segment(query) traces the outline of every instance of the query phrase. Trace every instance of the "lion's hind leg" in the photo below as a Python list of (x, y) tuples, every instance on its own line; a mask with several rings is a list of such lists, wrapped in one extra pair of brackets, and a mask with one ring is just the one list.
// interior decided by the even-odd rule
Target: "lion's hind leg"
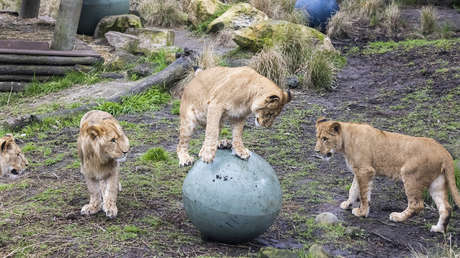
[[(389, 219), (392, 221), (397, 222), (401, 222), (406, 220), (410, 217), (422, 210), (424, 207), (423, 194), (423, 190), (425, 187), (421, 185), (417, 185), (416, 175), (418, 174), (413, 172), (411, 173), (402, 173), (402, 179), (404, 186), (408, 202), (408, 207), (402, 212), (391, 212)], [(406, 174), (410, 174), (410, 176), (406, 176)]]
[(447, 193), (448, 186), (444, 175), (440, 174), (431, 184), (429, 190), (430, 194), (436, 205), (438, 209), (439, 213), (439, 219), (436, 225), (432, 226), (430, 232), (437, 232), (444, 233), (447, 229), (448, 222), (449, 222), (451, 207), (448, 201), (448, 191)]

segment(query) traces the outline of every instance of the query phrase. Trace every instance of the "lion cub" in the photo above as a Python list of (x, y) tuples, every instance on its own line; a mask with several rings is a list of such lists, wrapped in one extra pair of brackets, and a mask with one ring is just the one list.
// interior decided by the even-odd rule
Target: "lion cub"
[(90, 195), (90, 199), (89, 204), (84, 205), (81, 210), (81, 214), (88, 215), (96, 213), (103, 209), (107, 217), (112, 218), (116, 217), (118, 212), (116, 204), (117, 196), (119, 190), (119, 162), (125, 161), (129, 148), (129, 141), (118, 122), (113, 116), (106, 112), (94, 110), (85, 114), (82, 118), (80, 124), (80, 132), (77, 143), (78, 153), (81, 163), (81, 172), (84, 176)]
[(437, 224), (431, 227), (431, 232), (445, 232), (449, 220), (451, 208), (448, 201), (448, 188), (457, 206), (460, 206), (460, 196), (455, 182), (453, 158), (444, 147), (431, 138), (415, 137), (383, 131), (366, 124), (361, 124), (330, 121), (324, 118), (319, 118), (316, 123), (316, 135), (317, 139), (315, 151), (324, 155), (329, 159), (336, 152), (343, 153), (348, 167), (352, 170), (354, 177), (348, 199), (340, 204), (341, 209), (347, 209), (360, 198), (360, 207), (352, 210), (353, 215), (367, 217), (369, 212), (369, 205), (372, 187), (372, 181), (375, 175), (384, 175), (396, 179), (402, 180), (408, 201), (408, 207), (402, 212), (392, 212), (389, 219), (396, 222), (404, 221), (424, 208), (423, 191), (428, 188), (431, 196), (438, 208), (440, 216)]
[[(284, 105), (291, 100), (290, 92), (285, 92), (270, 80), (264, 77), (251, 68), (247, 67), (230, 68), (226, 67), (215, 67), (197, 73), (197, 75), (185, 88), (182, 96), (180, 110), (180, 130), (179, 143), (177, 147), (177, 153), (180, 165), (184, 166), (192, 164), (194, 159), (188, 154), (188, 144), (195, 128), (198, 125), (206, 126), (205, 139), (199, 155), (204, 162), (209, 163), (213, 161), (218, 145), (219, 134), (222, 120), (227, 118), (233, 126), (231, 146), (234, 154), (243, 159), (249, 159), (250, 151), (244, 147), (242, 139), (243, 129), (246, 119), (251, 113), (255, 114), (255, 120), (256, 126), (270, 127), (281, 111)], [(230, 147), (230, 143), (222, 141), (219, 147), (223, 148)]]
[(0, 138), (0, 176), (9, 177), (14, 178), (21, 174), (25, 169), (28, 164), (28, 162), (24, 155), (21, 151), (20, 147), (16, 143), (14, 137), (10, 134), (6, 134), (4, 137)]

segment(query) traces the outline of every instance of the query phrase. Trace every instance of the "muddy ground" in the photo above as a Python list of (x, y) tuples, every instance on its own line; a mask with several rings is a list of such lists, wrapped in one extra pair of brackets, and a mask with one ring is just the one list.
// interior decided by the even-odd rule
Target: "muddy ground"
[[(373, 192), (369, 218), (356, 218), (348, 211), (341, 210), (338, 206), (346, 198), (352, 178), (341, 155), (337, 155), (328, 163), (315, 159), (313, 150), (315, 141), (314, 122), (321, 115), (338, 120), (369, 123), (381, 129), (419, 136), (433, 137), (440, 142), (458, 159), (460, 154), (460, 43), (458, 39), (444, 41), (411, 42), (391, 45), (380, 44), (345, 45), (343, 51), (347, 57), (347, 65), (339, 72), (335, 91), (321, 92), (306, 90), (293, 90), (294, 96), (271, 129), (255, 129), (252, 116), (248, 121), (244, 137), (247, 147), (265, 158), (276, 169), (283, 191), (283, 207), (275, 223), (265, 234), (247, 244), (233, 245), (202, 241), (197, 230), (186, 217), (181, 200), (181, 187), (188, 168), (179, 168), (175, 150), (178, 134), (178, 117), (173, 110), (173, 100), (159, 111), (117, 116), (131, 141), (132, 148), (127, 161), (121, 166), (121, 190), (118, 201), (119, 216), (111, 221), (102, 213), (87, 217), (80, 216), (79, 211), (88, 200), (88, 194), (79, 167), (76, 150), (79, 117), (42, 124), (36, 124), (15, 132), (31, 164), (26, 174), (16, 180), (0, 179), (0, 256), (82, 256), (86, 257), (115, 256), (133, 257), (146, 256), (254, 256), (261, 247), (268, 245), (299, 250), (307, 249), (314, 243), (320, 243), (330, 255), (350, 257), (406, 257), (416, 252), (431, 253), (451, 248), (458, 251), (460, 247), (460, 216), (458, 211), (452, 214), (447, 234), (430, 233), (428, 228), (437, 221), (437, 213), (433, 204), (427, 199), (424, 211), (403, 223), (395, 223), (388, 220), (390, 212), (403, 210), (407, 205), (402, 183), (377, 177)], [(168, 153), (169, 159), (156, 162), (141, 161), (139, 157), (151, 147), (163, 147)], [(326, 211), (336, 214), (342, 223), (332, 226), (319, 226), (314, 221), (316, 214)], [(196, 132), (190, 151), (196, 156), (201, 146), (204, 130)]]

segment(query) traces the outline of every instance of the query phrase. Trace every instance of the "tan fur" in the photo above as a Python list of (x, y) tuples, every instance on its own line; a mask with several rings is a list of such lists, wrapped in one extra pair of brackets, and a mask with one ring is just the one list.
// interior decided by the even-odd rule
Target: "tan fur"
[[(233, 137), (231, 145), (235, 154), (244, 160), (250, 157), (250, 151), (244, 147), (242, 139), (243, 128), (247, 117), (252, 113), (256, 115), (256, 124), (269, 128), (286, 103), (290, 101), (290, 95), (268, 79), (259, 74), (251, 68), (247, 67), (230, 68), (226, 67), (214, 67), (197, 73), (196, 77), (185, 87), (181, 100), (180, 115), (180, 135), (177, 150), (180, 166), (193, 164), (193, 159), (188, 152), (188, 144), (195, 128), (199, 124), (206, 127), (205, 139), (199, 155), (204, 162), (209, 163), (213, 161), (218, 145), (218, 140), (222, 119), (228, 119), (233, 127), (232, 133)], [(225, 141), (220, 147), (228, 147)]]
[(16, 143), (14, 137), (10, 134), (6, 134), (4, 137), (0, 138), (0, 176), (7, 177), (15, 177), (21, 174), (25, 169), (28, 164), (28, 162), (24, 155), (21, 151), (20, 147)]
[(460, 195), (455, 185), (454, 168), (453, 158), (444, 147), (431, 138), (415, 137), (383, 131), (366, 124), (347, 123), (334, 121), (328, 121), (321, 117), (316, 124), (316, 132), (317, 142), (314, 150), (329, 157), (335, 152), (339, 152), (344, 154), (347, 164), (354, 174), (354, 178), (348, 200), (339, 205), (343, 209), (347, 209), (360, 197), (360, 207), (352, 210), (353, 215), (367, 217), (369, 210), (369, 204), (373, 178), (377, 175), (383, 175), (395, 179), (402, 180), (408, 201), (408, 207), (401, 213), (394, 212), (390, 214), (390, 220), (398, 222), (403, 221), (424, 208), (423, 191), (428, 188), (432, 197), (438, 208), (440, 216), (437, 226), (432, 226), (431, 231), (436, 232), (445, 232), (451, 209), (447, 198), (449, 189), (457, 205), (460, 206)]
[(96, 213), (103, 209), (108, 217), (112, 218), (116, 217), (118, 210), (116, 205), (117, 195), (119, 190), (119, 162), (124, 161), (129, 150), (129, 142), (117, 120), (113, 116), (106, 112), (94, 110), (85, 114), (82, 118), (80, 124), (80, 132), (77, 144), (79, 157), (81, 162), (81, 171), (84, 176), (90, 195), (90, 203), (82, 207), (81, 212), (83, 215), (87, 215)]

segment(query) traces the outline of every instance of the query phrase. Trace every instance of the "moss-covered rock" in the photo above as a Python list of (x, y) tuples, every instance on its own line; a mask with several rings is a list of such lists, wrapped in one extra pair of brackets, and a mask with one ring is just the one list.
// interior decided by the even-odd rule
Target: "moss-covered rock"
[(294, 34), (306, 42), (306, 44), (310, 44), (324, 50), (335, 50), (330, 40), (327, 36), (315, 29), (301, 25), (279, 20), (272, 20), (270, 19), (256, 23), (251, 26), (236, 31), (233, 39), (240, 47), (251, 50), (255, 52), (258, 51), (264, 47), (269, 46), (267, 47), (275, 46), (285, 41), (288, 36), (293, 36), (289, 34)]
[(126, 14), (127, 15), (121, 15), (109, 16), (105, 17), (99, 21), (95, 30), (94, 35), (95, 38), (104, 37), (105, 33), (111, 31), (124, 32), (131, 28), (142, 28), (142, 24), (140, 19), (138, 16)]
[(219, 10), (223, 8), (225, 8), (225, 4), (217, 0), (191, 0), (191, 1), (188, 8), (189, 13), (188, 14), (189, 21), (196, 27), (201, 23), (205, 21), (211, 17)]
[(220, 16), (209, 24), (207, 28), (207, 33), (214, 32), (224, 29), (238, 30), (244, 28), (248, 27), (255, 23), (262, 22), (260, 21), (268, 20), (268, 16), (266, 14), (247, 3), (240, 3), (233, 6)]

